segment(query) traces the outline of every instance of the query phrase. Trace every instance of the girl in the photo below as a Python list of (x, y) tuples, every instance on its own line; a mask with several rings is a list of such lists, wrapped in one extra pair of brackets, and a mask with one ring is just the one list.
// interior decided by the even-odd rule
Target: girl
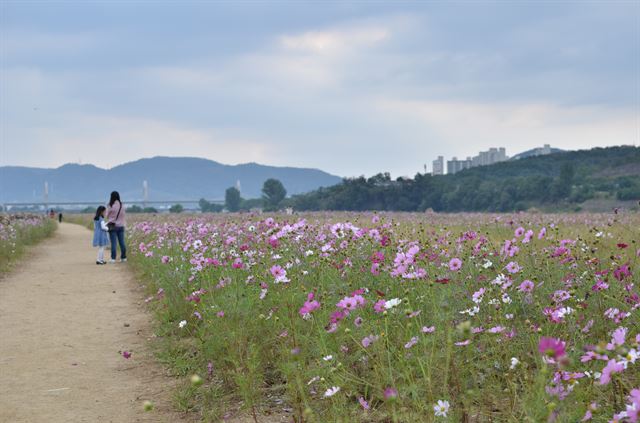
[(93, 246), (98, 247), (98, 251), (96, 265), (103, 265), (107, 263), (104, 260), (104, 253), (105, 247), (108, 243), (108, 239), (107, 235), (108, 229), (107, 225), (104, 219), (104, 216), (106, 211), (106, 207), (101, 205), (97, 208), (96, 213), (94, 219), (94, 229)]

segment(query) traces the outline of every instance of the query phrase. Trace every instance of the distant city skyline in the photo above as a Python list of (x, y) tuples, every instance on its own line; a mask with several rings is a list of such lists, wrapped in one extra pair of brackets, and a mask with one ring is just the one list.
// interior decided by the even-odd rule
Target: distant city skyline
[(395, 177), (421, 172), (438, 156), (464, 158), (500, 145), (514, 154), (547, 144), (565, 150), (638, 143), (640, 131), (640, 2), (623, 1), (593, 2), (281, 2), (89, 2), (85, 1), (0, 1), (0, 165), (55, 167), (71, 162), (90, 163), (105, 168), (151, 156), (201, 157), (227, 164), (255, 162), (267, 165), (316, 168), (344, 177), (389, 172)]

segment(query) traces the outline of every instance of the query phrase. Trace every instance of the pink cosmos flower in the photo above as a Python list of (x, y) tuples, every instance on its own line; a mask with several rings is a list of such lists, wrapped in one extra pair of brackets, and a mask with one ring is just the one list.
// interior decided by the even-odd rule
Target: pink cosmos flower
[(275, 265), (270, 268), (270, 271), (276, 282), (287, 282), (289, 281), (286, 276), (286, 270), (282, 268), (282, 267), (278, 265)]
[(606, 348), (608, 349), (606, 350), (614, 350), (615, 348), (624, 344), (627, 332), (627, 328), (625, 327), (620, 327), (613, 331), (611, 342), (607, 344)]
[(615, 373), (621, 373), (624, 369), (623, 363), (619, 363), (612, 359), (607, 364), (603, 369), (600, 378), (600, 385), (605, 385), (611, 382), (611, 376)]
[(563, 357), (567, 354), (565, 348), (566, 344), (565, 342), (555, 338), (547, 337), (542, 337), (539, 342), (539, 352), (544, 355), (548, 357), (558, 359)]
[(311, 313), (319, 308), (320, 308), (320, 304), (318, 301), (314, 300), (314, 293), (312, 292), (308, 294), (307, 301), (306, 300), (304, 304), (299, 310), (299, 314), (303, 316)]
[(125, 359), (129, 359), (131, 356), (132, 355), (131, 352), (127, 351), (123, 351), (122, 354), (122, 355)]
[(359, 399), (358, 400), (361, 406), (364, 410), (368, 410), (370, 409), (370, 405), (369, 404), (363, 397), (359, 397)]
[(509, 262), (506, 267), (505, 267), (508, 272), (513, 274), (519, 272), (521, 269), (517, 262), (512, 262)]
[(411, 348), (418, 343), (418, 337), (414, 337), (416, 336), (412, 337), (410, 341), (405, 344), (405, 349), (409, 349)]
[(449, 269), (452, 271), (458, 271), (461, 269), (462, 265), (462, 261), (458, 258), (452, 258), (449, 263)]
[(336, 304), (337, 307), (346, 310), (350, 311), (355, 310), (358, 305), (357, 300), (353, 297), (345, 297)]
[(221, 311), (217, 312), (217, 317), (220, 317), (221, 318), (225, 316), (225, 312), (224, 311)]
[(523, 227), (519, 227), (515, 230), (514, 235), (518, 238), (524, 234), (525, 233), (525, 229)]
[(380, 299), (375, 303), (373, 307), (375, 312), (377, 313), (381, 313), (385, 311), (385, 306), (386, 302), (384, 299)]
[(524, 280), (519, 286), (518, 290), (521, 292), (527, 293), (531, 293), (534, 289), (535, 286), (533, 282), (529, 280)]
[(543, 239), (545, 237), (546, 233), (546, 227), (543, 227), (539, 232), (537, 237), (539, 238), (537, 239)]
[(384, 393), (383, 395), (385, 400), (388, 400), (397, 398), (398, 394), (397, 390), (395, 388), (391, 387), (387, 387), (386, 389), (385, 387)]
[(379, 338), (379, 336), (375, 335), (370, 335), (362, 339), (361, 343), (364, 348), (368, 348), (372, 343), (377, 341)]
[(423, 326), (421, 330), (424, 333), (433, 333), (435, 330), (435, 326), (429, 326), (431, 327)]

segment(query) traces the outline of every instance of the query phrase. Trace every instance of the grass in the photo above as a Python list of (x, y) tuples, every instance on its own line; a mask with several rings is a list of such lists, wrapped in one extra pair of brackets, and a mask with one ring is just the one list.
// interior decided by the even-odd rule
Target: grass
[(24, 254), (28, 247), (34, 245), (53, 234), (57, 227), (56, 221), (40, 215), (24, 214), (0, 214), (0, 274), (7, 273), (20, 257)]
[[(640, 216), (636, 214), (519, 215), (351, 214), (324, 213), (270, 218), (254, 215), (166, 216), (138, 222), (129, 230), (133, 253), (130, 261), (151, 289), (148, 301), (154, 308), (162, 344), (159, 357), (186, 381), (174, 396), (180, 409), (197, 413), (206, 421), (219, 421), (223, 416), (241, 411), (257, 418), (268, 411), (289, 414), (298, 422), (510, 421), (515, 422), (580, 421), (591, 403), (597, 404), (595, 421), (609, 419), (627, 405), (629, 392), (640, 385), (640, 359), (634, 363), (628, 359), (640, 349), (638, 307)], [(606, 383), (599, 374), (608, 362), (603, 357), (628, 366)], [(542, 337), (554, 338), (567, 352), (539, 352)], [(445, 416), (437, 416), (433, 409), (439, 399), (451, 405)], [(626, 338), (609, 349), (614, 331), (625, 328)], [(196, 387), (187, 380), (196, 373), (206, 382)], [(526, 279), (535, 285), (531, 293), (519, 288)], [(581, 362), (588, 351), (602, 358)], [(463, 263), (459, 270), (452, 264), (454, 257)]]

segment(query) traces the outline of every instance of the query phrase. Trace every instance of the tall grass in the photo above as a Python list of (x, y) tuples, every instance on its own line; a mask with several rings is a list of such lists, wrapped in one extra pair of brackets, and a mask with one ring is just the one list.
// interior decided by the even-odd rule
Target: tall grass
[[(180, 376), (198, 375), (205, 379), (203, 387), (186, 382), (175, 398), (182, 409), (198, 412), (205, 421), (217, 421), (239, 409), (259, 420), (262, 413), (275, 409), (299, 422), (561, 421), (580, 421), (589, 411), (602, 421), (625, 409), (631, 389), (640, 385), (640, 360), (633, 359), (640, 349), (638, 277), (640, 219), (639, 215), (417, 215), (327, 214), (269, 217), (246, 215), (162, 218), (137, 223), (131, 232), (136, 251), (131, 261), (153, 292), (148, 301), (154, 307), (164, 345), (159, 356)], [(625, 366), (608, 381), (601, 375), (610, 361)], [(558, 348), (548, 350), (548, 341)]]
[(6, 273), (21, 255), (25, 252), (27, 247), (35, 244), (45, 238), (51, 236), (57, 227), (56, 221), (43, 216), (30, 214), (0, 214), (0, 273)]

